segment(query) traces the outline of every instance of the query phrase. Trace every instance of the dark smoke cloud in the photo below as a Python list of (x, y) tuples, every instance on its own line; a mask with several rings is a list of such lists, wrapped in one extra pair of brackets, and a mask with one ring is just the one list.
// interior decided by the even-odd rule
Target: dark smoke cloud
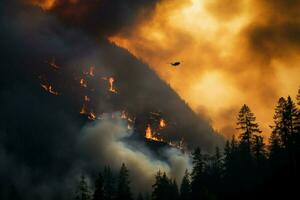
[(257, 16), (249, 26), (245, 30), (243, 33), (248, 39), (250, 45), (251, 51), (257, 53), (256, 55), (263, 56), (270, 60), (277, 57), (282, 58), (289, 57), (289, 55), (294, 55), (295, 51), (299, 52), (300, 48), (300, 16), (299, 18), (300, 0), (289, 0), (285, 1), (281, 0), (276, 0), (274, 1), (265, 1), (257, 2), (254, 4), (257, 11)]
[[(60, 23), (55, 16), (46, 14), (39, 9), (25, 6), (16, 1), (2, 1), (0, 5), (1, 11), (0, 26), (2, 27), (0, 35), (1, 56), (0, 103), (1, 107), (0, 118), (0, 199), (6, 199), (12, 184), (24, 199), (60, 199), (64, 197), (70, 198), (73, 191), (74, 182), (80, 173), (85, 173), (95, 174), (101, 167), (109, 162), (109, 153), (104, 155), (95, 154), (101, 162), (89, 159), (97, 159), (82, 147), (82, 139), (86, 133), (85, 128), (89, 122), (78, 113), (82, 103), (82, 96), (88, 93), (92, 98), (96, 111), (103, 112), (109, 112), (118, 111), (125, 108), (136, 116), (143, 116), (153, 110), (160, 110), (167, 119), (177, 124), (166, 132), (166, 136), (171, 139), (179, 139), (183, 136), (190, 148), (200, 145), (207, 152), (213, 150), (215, 146), (223, 143), (223, 138), (215, 134), (209, 124), (203, 119), (197, 117), (169, 86), (159, 79), (154, 72), (127, 52), (109, 43), (103, 38), (97, 39), (85, 33), (83, 29), (78, 30)], [(105, 76), (112, 76), (116, 77), (119, 95), (111, 96), (101, 90), (105, 90), (107, 86), (98, 80), (89, 84), (96, 89), (94, 94), (87, 90), (81, 90), (78, 86), (78, 76), (82, 75), (82, 67), (95, 65), (96, 71)], [(62, 95), (54, 96), (42, 90), (38, 76), (44, 75)], [(164, 163), (181, 163), (182, 158), (173, 153), (169, 161), (160, 161), (155, 156), (147, 157)], [(55, 57), (57, 63), (61, 66), (61, 70), (54, 72), (45, 61)], [(177, 174), (184, 168), (182, 164), (178, 164), (177, 169), (170, 170), (170, 174)], [(145, 121), (141, 120), (141, 127), (145, 126)], [(138, 129), (136, 134), (144, 135)], [(135, 8), (133, 1), (128, 4)], [(109, 31), (114, 30), (104, 26)], [(119, 5), (126, 6), (123, 2)], [(119, 167), (114, 165), (115, 169)]]
[(131, 25), (139, 20), (146, 17), (150, 15), (158, 0), (133, 0), (129, 1), (119, 0), (112, 1), (108, 0), (91, 0), (87, 1), (83, 0), (74, 1), (66, 0), (58, 0), (50, 10), (50, 12), (55, 14), (58, 18), (66, 24), (72, 26), (76, 26), (80, 28), (93, 34), (103, 34), (108, 35), (119, 31)]

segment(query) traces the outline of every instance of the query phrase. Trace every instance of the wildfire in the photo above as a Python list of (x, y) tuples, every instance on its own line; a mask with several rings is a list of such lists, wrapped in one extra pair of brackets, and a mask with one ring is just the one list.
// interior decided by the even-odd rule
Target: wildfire
[(108, 82), (109, 80), (110, 87), (109, 91), (114, 92), (112, 93), (117, 93), (116, 89), (114, 87), (114, 81), (115, 81), (113, 77), (109, 77)]
[(101, 79), (108, 81), (109, 85), (109, 91), (113, 93), (117, 93), (117, 91), (114, 87), (114, 85), (115, 79), (112, 77), (104, 77)]
[(153, 135), (155, 134), (153, 133), (151, 128), (149, 124), (148, 124), (145, 135), (145, 138), (150, 140), (163, 142), (163, 139), (159, 138)]
[(159, 124), (160, 128), (163, 128), (167, 126), (165, 125), (167, 125), (165, 120), (163, 119), (161, 119)]
[(85, 79), (81, 78), (80, 81), (80, 85), (81, 87), (85, 87), (86, 88), (87, 87), (87, 83)]
[(95, 74), (94, 73), (95, 67), (91, 66), (89, 70), (89, 75), (93, 77), (94, 77)]
[(57, 0), (31, 0), (32, 4), (40, 7), (44, 10), (49, 10), (53, 8), (57, 2), (55, 1)]
[(127, 119), (128, 118), (126, 113), (127, 112), (123, 111), (121, 113), (121, 117), (120, 115), (121, 119)]
[(56, 96), (60, 95), (59, 94), (59, 93), (55, 91), (53, 87), (50, 85), (41, 84), (41, 87), (46, 91)]
[(46, 63), (47, 63), (55, 70), (59, 70), (60, 67), (58, 67), (60, 66), (55, 63), (55, 58), (54, 58), (50, 61), (46, 61)]
[(88, 96), (84, 96), (84, 100), (85, 102), (89, 102), (90, 101), (90, 97)]
[(93, 121), (96, 120), (97, 117), (95, 113), (94, 112), (90, 112), (88, 115), (88, 119)]
[(82, 109), (81, 107), (80, 114), (82, 114), (83, 115), (88, 113), (87, 109), (88, 111), (86, 104), (83, 104)]

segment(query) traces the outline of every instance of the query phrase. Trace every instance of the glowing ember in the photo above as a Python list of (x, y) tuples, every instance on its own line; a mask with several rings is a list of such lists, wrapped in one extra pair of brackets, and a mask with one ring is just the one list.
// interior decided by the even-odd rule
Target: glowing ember
[(55, 1), (57, 0), (32, 0), (32, 2), (31, 0), (32, 4), (40, 7), (44, 10), (49, 10), (53, 8), (57, 2)]
[(53, 87), (50, 85), (41, 84), (41, 87), (46, 91), (56, 96), (60, 95), (59, 94), (59, 93), (55, 91)]
[(149, 124), (148, 124), (145, 135), (145, 138), (149, 140), (158, 141), (163, 142), (163, 139), (159, 138), (153, 135), (155, 134), (153, 133), (151, 128)]
[(101, 79), (108, 81), (109, 85), (109, 91), (113, 93), (117, 93), (117, 91), (114, 87), (114, 85), (115, 79), (112, 77), (104, 77)]
[(90, 112), (88, 116), (88, 119), (93, 121), (97, 119), (95, 118), (97, 118), (95, 113), (94, 112)]
[(85, 102), (89, 102), (90, 101), (90, 97), (88, 96), (84, 96), (84, 100)]
[(121, 119), (127, 119), (128, 118), (126, 113), (127, 112), (123, 111), (121, 113), (121, 117), (120, 115)]
[(80, 111), (80, 114), (84, 115), (88, 113), (88, 110), (86, 104), (83, 104), (83, 105)]
[(48, 62), (47, 60), (46, 63), (48, 63), (53, 69), (58, 70), (60, 68), (55, 62), (55, 58), (52, 59), (52, 60)]
[(152, 137), (152, 131), (150, 125), (148, 124), (146, 131), (145, 137), (148, 139), (151, 139)]
[(94, 77), (95, 74), (94, 73), (95, 67), (91, 66), (89, 70), (89, 75), (93, 77)]
[(116, 89), (114, 87), (114, 81), (115, 81), (113, 77), (109, 77), (108, 81), (109, 81), (110, 86), (109, 91), (114, 92), (112, 93), (117, 93)]
[(87, 87), (87, 83), (85, 79), (81, 78), (83, 79), (80, 79), (80, 86), (83, 87)]
[(160, 128), (162, 128), (166, 127), (166, 121), (163, 119), (161, 119), (159, 124), (160, 126)]

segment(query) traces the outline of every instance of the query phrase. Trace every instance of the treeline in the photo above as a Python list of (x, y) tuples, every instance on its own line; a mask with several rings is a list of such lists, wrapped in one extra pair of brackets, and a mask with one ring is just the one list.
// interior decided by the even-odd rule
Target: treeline
[(272, 132), (267, 146), (261, 134), (261, 131), (257, 122), (254, 114), (247, 105), (243, 105), (238, 114), (237, 119), (237, 128), (240, 133), (237, 137), (233, 136), (231, 140), (226, 142), (223, 152), (217, 147), (214, 155), (210, 156), (202, 154), (200, 148), (196, 148), (192, 154), (193, 168), (191, 172), (186, 171), (184, 176), (179, 186), (177, 185), (176, 181), (171, 179), (163, 172), (159, 171), (155, 177), (155, 182), (152, 187), (152, 193), (148, 195), (140, 194), (134, 197), (130, 188), (129, 172), (124, 164), (121, 167), (118, 178), (115, 180), (109, 167), (106, 167), (96, 180), (94, 192), (90, 192), (83, 176), (78, 187), (76, 199), (81, 200), (131, 200), (135, 199), (142, 200), (207, 200), (230, 199), (278, 199), (276, 198), (289, 199), (294, 195), (296, 196), (292, 199), (299, 199), (299, 177), (300, 132), (300, 88), (296, 99), (298, 106), (293, 101), (291, 97), (283, 98), (282, 96), (278, 101), (273, 118), (275, 123), (271, 126)]

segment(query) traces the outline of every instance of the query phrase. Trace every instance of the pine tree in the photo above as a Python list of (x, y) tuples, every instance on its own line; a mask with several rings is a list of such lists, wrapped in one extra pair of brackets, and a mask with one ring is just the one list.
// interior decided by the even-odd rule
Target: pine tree
[(261, 132), (257, 123), (255, 122), (256, 118), (248, 106), (244, 104), (239, 112), (237, 119), (237, 129), (241, 131), (241, 133), (239, 137), (240, 139), (240, 146), (242, 151), (244, 151), (250, 155), (251, 151), (251, 150), (253, 135)]
[(178, 197), (178, 190), (176, 182), (175, 182), (171, 180), (167, 177), (166, 173), (164, 173), (162, 174), (159, 170), (155, 177), (155, 182), (153, 186), (151, 187), (153, 188), (152, 195), (152, 200), (160, 200), (173, 199), (177, 199)]
[(290, 96), (288, 96), (285, 109), (285, 115), (287, 123), (289, 135), (288, 138), (288, 139), (292, 140), (287, 142), (290, 143), (287, 145), (291, 145), (291, 147), (292, 149), (295, 145), (295, 140), (298, 130), (299, 132), (300, 127), (300, 123), (298, 110), (295, 104), (292, 100)]
[(215, 154), (213, 158), (212, 169), (213, 167), (214, 176), (216, 176), (216, 179), (220, 180), (221, 179), (222, 171), (222, 167), (223, 163), (222, 162), (222, 158), (219, 147), (216, 147)]
[(104, 182), (103, 177), (101, 173), (100, 172), (95, 183), (95, 189), (93, 197), (93, 200), (104, 200)]
[[(8, 195), (7, 200), (18, 200), (22, 199), (19, 193), (18, 194), (17, 188), (13, 185), (11, 185), (10, 188)], [(0, 193), (0, 198), (1, 196), (1, 191)]]
[(192, 180), (195, 181), (200, 178), (204, 170), (204, 166), (205, 164), (201, 151), (200, 147), (196, 148), (194, 152), (192, 154), (193, 170), (191, 176), (192, 176)]
[(269, 159), (270, 161), (272, 166), (278, 165), (281, 159), (282, 147), (281, 139), (279, 134), (277, 132), (273, 131), (269, 139)]
[(104, 184), (104, 196), (105, 200), (110, 200), (114, 199), (115, 195), (115, 180), (110, 167), (105, 165), (103, 174)]
[(253, 113), (247, 105), (243, 105), (241, 109), (238, 114), (237, 121), (237, 128), (240, 132), (239, 139), (240, 139), (238, 147), (236, 151), (236, 162), (233, 163), (234, 169), (231, 173), (233, 174), (234, 180), (234, 187), (243, 194), (250, 189), (255, 183), (255, 161), (253, 153), (253, 147), (255, 140), (256, 136), (258, 136), (261, 132), (259, 126), (256, 122), (256, 118)]
[(279, 135), (281, 146), (287, 151), (291, 151), (291, 149), (295, 148), (295, 143), (300, 127), (299, 113), (295, 104), (292, 100), (290, 96), (286, 99), (285, 100), (282, 96), (279, 100), (277, 105), (275, 109), (275, 113), (273, 118), (274, 120), (274, 125), (272, 126), (273, 130), (272, 132), (273, 136), (272, 135), (273, 139), (277, 139)]
[(87, 183), (85, 179), (85, 177), (83, 174), (80, 178), (80, 180), (78, 184), (78, 187), (77, 187), (75, 199), (78, 200), (91, 200), (91, 195), (90, 190)]
[(295, 138), (295, 148), (296, 160), (296, 164), (299, 169), (300, 163), (300, 88), (299, 86), (297, 97), (297, 103), (299, 107), (298, 108), (297, 120), (297, 124)]
[(230, 171), (231, 169), (233, 164), (233, 160), (234, 160), (237, 148), (237, 142), (235, 138), (235, 134), (234, 136), (233, 134), (232, 139), (230, 143), (227, 139), (224, 149), (224, 167), (226, 171), (226, 173)]
[(231, 153), (233, 157), (234, 155), (234, 153), (235, 155), (238, 148), (238, 143), (236, 139), (236, 136), (234, 135), (233, 134), (232, 139), (230, 145), (231, 149)]
[(193, 168), (191, 176), (192, 180), (191, 184), (192, 192), (192, 198), (195, 199), (199, 199), (204, 197), (204, 193), (206, 189), (204, 187), (204, 183), (203, 185), (204, 178), (203, 180), (205, 164), (200, 148), (196, 148), (194, 152), (192, 154), (193, 164)]
[(180, 199), (183, 200), (190, 200), (191, 198), (191, 186), (190, 175), (187, 169), (185, 172), (185, 173), (184, 177), (183, 177), (180, 189)]
[(232, 158), (232, 155), (231, 150), (230, 143), (227, 139), (224, 149), (224, 165), (226, 173), (226, 175), (229, 170), (231, 165)]
[(285, 98), (281, 97), (282, 98), (279, 98), (277, 105), (275, 109), (275, 113), (273, 117), (274, 123), (274, 125), (270, 127), (273, 129), (272, 132), (272, 139), (276, 141), (273, 141), (279, 144), (283, 147), (285, 147), (287, 143), (289, 134), (288, 131), (288, 127), (286, 119), (285, 121), (286, 116), (285, 111), (287, 102)]
[(130, 187), (129, 172), (124, 163), (123, 163), (120, 170), (119, 175), (118, 182), (117, 199), (118, 200), (132, 200), (132, 196)]
[(169, 199), (176, 200), (180, 199), (179, 198), (179, 195), (178, 186), (175, 180), (171, 181), (170, 179), (169, 191), (170, 195), (169, 194)]
[(263, 137), (261, 136), (255, 135), (254, 138), (253, 150), (252, 150), (254, 155), (254, 159), (255, 159), (257, 165), (261, 165), (265, 162), (266, 156), (266, 152), (265, 145), (263, 139)]
[(140, 192), (137, 197), (137, 200), (144, 200), (143, 196)]
[(297, 102), (297, 103), (300, 107), (300, 88), (299, 86), (298, 93), (296, 98)]

